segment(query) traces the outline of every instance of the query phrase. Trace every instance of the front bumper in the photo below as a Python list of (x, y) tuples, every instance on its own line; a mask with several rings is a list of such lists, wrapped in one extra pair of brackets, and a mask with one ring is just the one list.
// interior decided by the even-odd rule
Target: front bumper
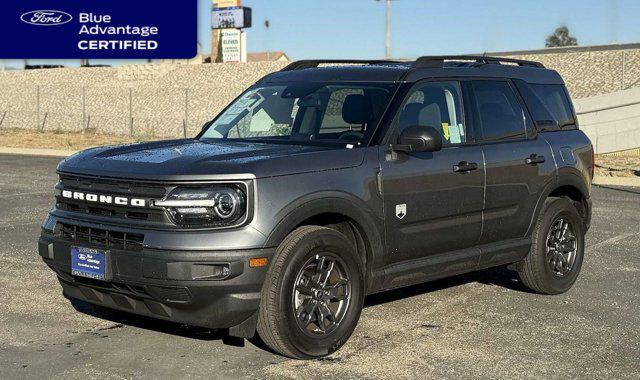
[[(261, 289), (268, 267), (250, 268), (248, 262), (250, 258), (265, 257), (270, 261), (275, 249), (260, 249), (217, 251), (185, 251), (143, 248), (136, 251), (110, 249), (107, 272), (111, 274), (109, 281), (99, 281), (71, 275), (71, 261), (70, 246), (77, 245), (93, 248), (91, 245), (69, 242), (44, 231), (39, 240), (39, 254), (47, 265), (56, 272), (64, 293), (68, 297), (79, 299), (90, 303), (137, 314), (206, 328), (231, 328), (249, 320), (259, 308)], [(219, 267), (228, 267), (226, 274), (220, 276)]]

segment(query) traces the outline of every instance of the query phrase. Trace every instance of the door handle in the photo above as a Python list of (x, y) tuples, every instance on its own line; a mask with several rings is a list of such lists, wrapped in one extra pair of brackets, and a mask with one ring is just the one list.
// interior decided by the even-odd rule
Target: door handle
[(544, 156), (539, 156), (536, 154), (532, 154), (524, 161), (529, 165), (536, 165), (542, 163), (544, 163), (546, 160)]
[(457, 164), (458, 165), (453, 165), (453, 171), (463, 173), (471, 171), (478, 169), (478, 164), (473, 162), (462, 161)]

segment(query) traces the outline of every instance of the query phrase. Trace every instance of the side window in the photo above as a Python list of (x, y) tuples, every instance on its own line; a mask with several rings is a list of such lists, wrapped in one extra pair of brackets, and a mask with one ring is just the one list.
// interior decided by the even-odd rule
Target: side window
[(459, 82), (447, 81), (449, 82), (431, 82), (418, 87), (409, 94), (405, 104), (400, 112), (398, 119), (398, 132), (408, 127), (414, 125), (430, 126), (441, 132), (444, 146), (465, 143), (468, 135), (464, 121), (461, 90)]
[(559, 127), (575, 124), (570, 104), (563, 86), (559, 85), (532, 84), (530, 86), (537, 97), (541, 101), (557, 123)]
[(473, 81), (472, 86), (476, 101), (477, 109), (483, 133), (484, 140), (495, 140), (524, 138), (526, 135), (526, 129), (527, 125), (524, 110), (520, 105), (516, 96), (508, 82), (502, 81)]

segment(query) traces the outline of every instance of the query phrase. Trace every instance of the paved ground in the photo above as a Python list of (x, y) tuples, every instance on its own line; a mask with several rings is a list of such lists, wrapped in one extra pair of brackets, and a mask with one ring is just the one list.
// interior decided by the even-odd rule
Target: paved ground
[(369, 297), (358, 327), (349, 342), (336, 354), (323, 360), (300, 362), (276, 356), (249, 342), (242, 347), (226, 344), (217, 333), (148, 319), (87, 309), (82, 313), (74, 310), (62, 295), (53, 274), (41, 262), (35, 249), (41, 221), (51, 204), (56, 159), (0, 155), (0, 281), (0, 378), (119, 378), (194, 377), (236, 378), (240, 377), (295, 378), (329, 377), (346, 378), (418, 377), (441, 378), (640, 378), (640, 270), (640, 190), (594, 188), (594, 225), (587, 238), (587, 255), (579, 281), (568, 294), (557, 296), (541, 296), (526, 292), (509, 270), (494, 270), (431, 283)]

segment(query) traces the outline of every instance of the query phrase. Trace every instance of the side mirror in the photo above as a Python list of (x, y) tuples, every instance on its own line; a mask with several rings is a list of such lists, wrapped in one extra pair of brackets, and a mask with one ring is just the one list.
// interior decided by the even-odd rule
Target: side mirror
[(428, 126), (415, 125), (406, 128), (402, 131), (398, 139), (398, 144), (393, 145), (392, 149), (396, 151), (409, 152), (432, 152), (441, 150), (443, 145), (442, 136), (435, 128)]

